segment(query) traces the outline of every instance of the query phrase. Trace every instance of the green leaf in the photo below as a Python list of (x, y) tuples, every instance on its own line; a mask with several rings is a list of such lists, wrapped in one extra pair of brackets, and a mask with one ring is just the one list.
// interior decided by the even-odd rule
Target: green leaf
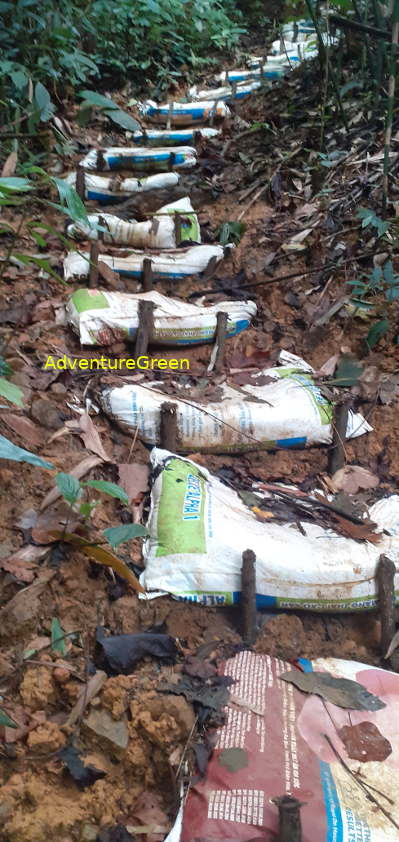
[(0, 178), (0, 192), (6, 193), (11, 192), (21, 192), (28, 191), (32, 189), (34, 185), (29, 180), (25, 178), (17, 177), (11, 176), (13, 177), (4, 177)]
[(120, 500), (127, 505), (129, 502), (129, 498), (125, 491), (118, 485), (114, 483), (106, 481), (102, 481), (91, 480), (82, 484), (85, 486), (90, 487), (109, 495)]
[(119, 110), (119, 106), (111, 99), (95, 92), (88, 90), (84, 90), (79, 92), (79, 96), (83, 98), (85, 101), (94, 106), (105, 108), (108, 110), (114, 109)]
[(390, 327), (390, 322), (386, 318), (375, 323), (370, 329), (367, 336), (366, 340), (366, 344), (370, 350), (374, 348), (378, 343), (381, 338), (387, 333)]
[(19, 447), (10, 441), (5, 436), (0, 435), (0, 458), (20, 462), (26, 462), (36, 466), (48, 469), (53, 469), (54, 466), (40, 457), (24, 449)]
[(18, 728), (18, 727), (17, 723), (13, 720), (6, 714), (4, 710), (0, 709), (0, 726), (3, 727), (14, 728), (14, 729)]
[(329, 382), (334, 385), (344, 387), (349, 387), (358, 382), (363, 370), (362, 364), (349, 354), (345, 354), (341, 358), (334, 373), (334, 378)]
[(34, 99), (38, 107), (40, 114), (40, 120), (43, 122), (47, 122), (52, 116), (55, 110), (53, 103), (51, 102), (51, 98), (49, 93), (47, 89), (41, 82), (37, 82), (35, 86)]
[(115, 549), (122, 543), (138, 537), (145, 537), (149, 534), (147, 530), (143, 525), (133, 523), (111, 528), (105, 529), (104, 534), (111, 545)]
[(12, 403), (22, 408), (24, 404), (23, 399), (23, 393), (21, 389), (16, 385), (12, 383), (3, 377), (0, 377), (0, 396), (6, 399)]
[(85, 502), (80, 505), (79, 512), (82, 516), (86, 519), (90, 517), (91, 513), (98, 504), (99, 502), (97, 499), (96, 501), (90, 502)]
[(9, 375), (13, 373), (13, 370), (7, 361), (1, 356), (0, 357), (0, 376), (2, 376)]
[(56, 475), (55, 480), (57, 486), (61, 494), (67, 502), (73, 505), (82, 494), (81, 482), (75, 477), (73, 475), (61, 472)]
[(88, 223), (87, 214), (84, 204), (78, 195), (75, 189), (64, 180), (55, 177), (52, 179), (58, 190), (61, 202), (67, 205), (69, 215), (74, 222), (82, 221)]
[(129, 131), (133, 131), (140, 130), (140, 124), (132, 117), (127, 113), (119, 109), (120, 110), (105, 111), (106, 115), (115, 123), (125, 129)]
[(64, 632), (57, 617), (52, 619), (51, 626), (51, 649), (53, 652), (57, 652), (64, 656), (66, 652), (66, 649), (64, 636)]

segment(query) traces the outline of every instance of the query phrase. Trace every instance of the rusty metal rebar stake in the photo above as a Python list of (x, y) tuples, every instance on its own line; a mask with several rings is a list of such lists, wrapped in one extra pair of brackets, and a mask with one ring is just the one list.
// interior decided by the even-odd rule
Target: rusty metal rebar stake
[(248, 549), (242, 553), (241, 588), (242, 619), (243, 631), (243, 639), (247, 645), (251, 645), (255, 642), (257, 633), (256, 620), (256, 558), (255, 554), (252, 550)]
[(153, 330), (154, 317), (153, 319), (154, 302), (140, 300), (138, 307), (138, 327), (135, 346), (135, 353), (136, 359), (140, 356), (146, 355)]
[(301, 825), (300, 808), (305, 804), (294, 797), (286, 794), (272, 799), (273, 803), (278, 807), (279, 815), (279, 829), (278, 842), (302, 842), (302, 829)]
[(175, 453), (177, 449), (178, 438), (177, 415), (177, 405), (171, 402), (165, 402), (161, 405), (160, 428), (160, 439), (161, 447), (173, 453)]

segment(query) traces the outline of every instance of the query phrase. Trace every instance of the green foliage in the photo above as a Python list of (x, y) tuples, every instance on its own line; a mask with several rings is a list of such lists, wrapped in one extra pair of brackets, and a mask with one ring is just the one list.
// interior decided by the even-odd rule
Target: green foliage
[(365, 340), (367, 349), (372, 350), (378, 343), (381, 338), (386, 335), (389, 330), (390, 326), (390, 322), (388, 319), (384, 319), (377, 322), (371, 327)]
[(36, 466), (48, 469), (52, 469), (53, 465), (40, 457), (14, 444), (5, 437), (0, 434), (0, 459), (5, 459), (20, 462), (27, 462), (35, 466)]
[(388, 302), (399, 300), (399, 276), (394, 273), (392, 261), (388, 259), (383, 266), (375, 266), (369, 276), (365, 274), (358, 279), (348, 282), (352, 287), (353, 295), (357, 298), (364, 299), (371, 295), (384, 294)]
[[(241, 24), (242, 18), (234, 0), (86, 0), (42, 0), (39, 7), (36, 0), (0, 0), (0, 108), (2, 125), (12, 124), (30, 132), (36, 131), (38, 125), (51, 119), (55, 110), (54, 97), (64, 95), (66, 85), (76, 88), (91, 80), (116, 86), (130, 77), (139, 89), (147, 86), (149, 80), (155, 80), (160, 91), (166, 89), (171, 79), (180, 75), (182, 65), (191, 68), (200, 60), (209, 63), (211, 50), (229, 50), (236, 46), (244, 29)], [(123, 128), (130, 128), (128, 118), (121, 111), (112, 118)]]
[(122, 487), (116, 484), (108, 481), (104, 481), (91, 480), (82, 484), (87, 487), (93, 488), (106, 494), (112, 497), (116, 498), (120, 500), (126, 505), (128, 504), (129, 500), (128, 496)]
[(84, 113), (90, 105), (103, 109), (103, 113), (119, 126), (126, 130), (133, 131), (140, 129), (140, 124), (126, 112), (121, 109), (109, 98), (89, 90), (83, 90), (80, 94), (84, 99), (81, 109)]
[(0, 707), (0, 726), (3, 727), (7, 727), (15, 729), (18, 727), (17, 723), (9, 717), (7, 713), (2, 709)]
[(79, 498), (82, 494), (81, 482), (75, 477), (69, 474), (61, 472), (56, 475), (55, 480), (58, 489), (65, 500), (72, 506)]
[(221, 225), (217, 232), (217, 236), (220, 243), (224, 246), (230, 243), (238, 244), (240, 241), (246, 227), (244, 223), (233, 221), (227, 221)]
[(148, 533), (147, 529), (141, 525), (133, 523), (105, 529), (103, 533), (113, 548), (117, 548), (120, 544), (137, 537), (146, 537)]
[(362, 228), (370, 227), (375, 228), (378, 238), (382, 236), (386, 233), (389, 228), (390, 223), (379, 218), (372, 209), (362, 207), (358, 209), (356, 216), (362, 220)]
[(64, 656), (66, 652), (65, 639), (65, 634), (57, 617), (53, 617), (51, 625), (51, 650), (54, 652)]

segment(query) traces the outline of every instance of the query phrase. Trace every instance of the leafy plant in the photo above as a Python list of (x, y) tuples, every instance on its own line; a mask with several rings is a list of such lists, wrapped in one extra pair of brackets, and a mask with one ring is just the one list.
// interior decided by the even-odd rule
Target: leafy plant
[(244, 223), (235, 221), (227, 221), (221, 225), (217, 232), (217, 237), (221, 245), (225, 246), (229, 243), (233, 243), (238, 244), (240, 241), (246, 227)]
[(376, 229), (378, 237), (383, 236), (388, 230), (390, 225), (389, 221), (385, 221), (378, 217), (372, 209), (362, 207), (358, 209), (356, 216), (362, 220), (361, 228), (366, 228), (370, 226)]
[(101, 95), (93, 91), (88, 90), (80, 91), (80, 96), (85, 99), (81, 106), (81, 113), (85, 114), (85, 112), (93, 106), (101, 109), (106, 116), (119, 126), (126, 130), (133, 131), (140, 129), (140, 124), (126, 112), (121, 109), (109, 98)]

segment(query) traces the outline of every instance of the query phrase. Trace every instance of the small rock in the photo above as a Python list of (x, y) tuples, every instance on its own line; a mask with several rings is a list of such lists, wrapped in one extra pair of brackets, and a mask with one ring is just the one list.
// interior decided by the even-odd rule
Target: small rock
[(90, 714), (84, 721), (85, 727), (111, 744), (115, 748), (124, 750), (127, 748), (129, 739), (128, 732), (128, 727), (126, 718), (117, 721), (107, 712), (103, 710), (91, 710)]
[(70, 678), (71, 674), (69, 670), (64, 667), (60, 666), (61, 667), (56, 667), (53, 671), (53, 678), (57, 683), (62, 685), (68, 682)]
[(33, 750), (46, 754), (55, 752), (64, 747), (66, 742), (66, 737), (56, 723), (47, 721), (34, 730), (29, 733), (27, 740), (28, 747)]
[(98, 829), (97, 827), (86, 822), (81, 826), (80, 838), (80, 842), (93, 842), (97, 839)]
[(20, 686), (20, 694), (24, 705), (34, 711), (46, 709), (50, 705), (56, 702), (57, 696), (55, 686), (52, 679), (51, 670), (45, 667), (32, 667), (26, 670), (25, 674)]
[(6, 798), (2, 798), (0, 802), (0, 826), (6, 823), (11, 816), (13, 811), (13, 804), (11, 800), (7, 800)]
[(31, 413), (32, 417), (44, 427), (51, 430), (56, 429), (60, 429), (63, 425), (63, 420), (58, 410), (53, 403), (45, 399), (38, 399), (32, 404)]

